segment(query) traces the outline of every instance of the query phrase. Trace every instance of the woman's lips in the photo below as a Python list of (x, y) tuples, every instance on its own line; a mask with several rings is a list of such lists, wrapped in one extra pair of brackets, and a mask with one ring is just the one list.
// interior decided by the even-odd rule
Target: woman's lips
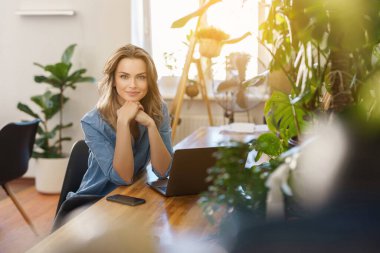
[(139, 95), (139, 92), (126, 92), (128, 96), (135, 96)]

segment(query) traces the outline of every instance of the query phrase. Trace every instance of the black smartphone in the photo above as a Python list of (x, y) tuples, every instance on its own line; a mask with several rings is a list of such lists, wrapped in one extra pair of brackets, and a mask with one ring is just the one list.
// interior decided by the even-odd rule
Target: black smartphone
[(130, 196), (118, 194), (115, 195), (108, 196), (107, 195), (106, 200), (115, 202), (131, 206), (134, 206), (146, 203), (144, 199)]

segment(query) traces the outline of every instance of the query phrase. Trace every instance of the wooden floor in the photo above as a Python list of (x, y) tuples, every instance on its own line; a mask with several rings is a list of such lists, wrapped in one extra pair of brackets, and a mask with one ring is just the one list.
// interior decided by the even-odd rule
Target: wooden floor
[(38, 193), (34, 186), (34, 179), (23, 178), (13, 181), (8, 185), (31, 219), (39, 235), (40, 236), (35, 236), (31, 229), (24, 220), (11, 200), (7, 196), (2, 188), (0, 188), (0, 253), (13, 253), (24, 252), (37, 243), (50, 233), (51, 228), (55, 213), (59, 195), (49, 195)]

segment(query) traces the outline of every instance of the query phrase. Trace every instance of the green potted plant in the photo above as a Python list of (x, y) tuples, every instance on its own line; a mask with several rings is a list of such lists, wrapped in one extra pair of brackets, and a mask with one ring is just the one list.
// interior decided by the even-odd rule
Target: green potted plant
[[(295, 136), (302, 137), (302, 133), (307, 125), (317, 113), (339, 113), (349, 106), (359, 103), (358, 92), (363, 83), (379, 65), (378, 48), (380, 40), (380, 36), (375, 30), (380, 20), (378, 13), (380, 7), (378, 3), (367, 1), (364, 5), (355, 0), (346, 5), (342, 5), (334, 1), (290, 1), (277, 0), (272, 2), (268, 18), (260, 27), (262, 34), (260, 42), (268, 50), (272, 57), (269, 67), (271, 71), (282, 70), (292, 87), (290, 94), (286, 94), (282, 92), (274, 92), (266, 105), (265, 112), (268, 125), (271, 130), (279, 135), (286, 147), (289, 139)], [(332, 13), (339, 13), (339, 15), (329, 15)]]
[[(67, 156), (62, 149), (62, 142), (71, 140), (70, 136), (64, 136), (63, 131), (73, 125), (73, 123), (64, 123), (63, 111), (64, 105), (69, 99), (65, 94), (66, 89), (75, 89), (78, 83), (89, 82), (93, 82), (95, 78), (88, 76), (84, 76), (86, 69), (82, 68), (71, 72), (72, 64), (71, 60), (76, 44), (72, 44), (65, 49), (60, 61), (56, 63), (44, 65), (37, 63), (33, 64), (43, 69), (48, 75), (38, 75), (34, 76), (35, 83), (48, 83), (49, 87), (43, 94), (31, 96), (31, 100), (35, 106), (40, 110), (37, 112), (26, 104), (20, 102), (16, 105), (18, 109), (33, 117), (41, 120), (37, 133), (33, 155), (36, 159), (36, 188), (41, 192), (50, 193), (54, 193), (60, 190), (67, 163)], [(59, 177), (58, 182), (54, 182), (51, 178), (51, 174)], [(44, 178), (46, 178), (48, 185), (43, 187)], [(56, 116), (58, 116), (58, 121), (55, 125), (51, 122), (56, 120)], [(47, 169), (43, 171), (45, 162)]]
[[(287, 78), (292, 87), (290, 94), (286, 94), (282, 92), (274, 92), (265, 107), (265, 114), (269, 129), (278, 136), (285, 150), (291, 147), (295, 140), (302, 142), (303, 137), (309, 123), (318, 121), (319, 116), (338, 116), (351, 108), (357, 107), (366, 102), (360, 95), (363, 86), (372, 75), (378, 70), (380, 61), (379, 50), (380, 36), (376, 29), (380, 21), (380, 4), (375, 1), (351, 1), (344, 4), (340, 2), (323, 0), (315, 1), (292, 1), (277, 0), (272, 2), (267, 21), (261, 25), (262, 34), (261, 42), (268, 50), (272, 57), (270, 64), (270, 71), (281, 70)], [(368, 88), (375, 94), (376, 84)], [(365, 113), (369, 119), (372, 110), (368, 109)]]
[(160, 87), (160, 92), (166, 96), (171, 96), (175, 90), (179, 82), (178, 71), (178, 60), (176, 56), (176, 52), (168, 52), (168, 51), (163, 53), (163, 61), (164, 65), (168, 71), (168, 72), (163, 74), (158, 81), (159, 89)]
[[(264, 205), (254, 201), (255, 197), (262, 189), (247, 191), (254, 188), (254, 178), (260, 174), (265, 181), (285, 160), (285, 155), (291, 155), (289, 141), (296, 136), (301, 141), (309, 123), (319, 120), (317, 116), (323, 114), (327, 115), (338, 114), (353, 106), (367, 104), (365, 115), (369, 115), (374, 103), (365, 101), (359, 92), (366, 80), (372, 76), (380, 65), (379, 49), (380, 35), (375, 29), (380, 22), (380, 5), (374, 1), (359, 2), (355, 1), (342, 5), (335, 1), (300, 1), (273, 0), (271, 6), (267, 20), (260, 26), (261, 34), (259, 41), (268, 51), (272, 57), (269, 66), (270, 72), (279, 71), (283, 72), (287, 82), (291, 84), (291, 90), (289, 94), (275, 90), (265, 106), (264, 113), (270, 132), (259, 136), (254, 142), (251, 148), (257, 151), (256, 161), (264, 154), (268, 155), (268, 161), (257, 165), (251, 168), (241, 169), (230, 159), (210, 170), (211, 177), (216, 179), (206, 196), (201, 202), (209, 214), (213, 213), (213, 206), (227, 206), (228, 210), (232, 210), (236, 203), (235, 199), (244, 198), (245, 203), (240, 201), (248, 210), (251, 205), (259, 205), (260, 214)], [(219, 157), (228, 157), (230, 151), (221, 150)], [(378, 95), (372, 86), (369, 93)], [(246, 180), (247, 174), (252, 181)], [(234, 173), (225, 173), (228, 169)], [(257, 187), (263, 184), (255, 182)]]

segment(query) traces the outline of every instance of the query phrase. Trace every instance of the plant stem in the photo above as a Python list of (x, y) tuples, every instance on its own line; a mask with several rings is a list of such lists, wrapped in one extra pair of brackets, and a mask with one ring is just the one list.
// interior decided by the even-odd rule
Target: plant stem
[[(329, 65), (330, 59), (330, 54), (329, 54), (326, 59), (326, 61), (323, 69), (322, 72), (319, 77), (319, 83), (318, 88), (314, 94), (312, 99), (313, 101), (317, 101), (317, 100), (320, 96), (322, 92), (323, 83), (325, 78), (326, 72)], [(318, 106), (315, 107), (318, 107), (320, 103), (320, 102), (318, 99)], [(320, 67), (319, 65), (318, 70), (320, 73)], [(320, 60), (318, 56), (318, 60), (320, 63)], [(325, 106), (322, 107), (325, 108)], [(320, 64), (319, 62), (318, 64)], [(319, 54), (318, 55), (319, 57)]]
[(298, 140), (301, 140), (302, 136), (301, 138), (301, 132), (299, 124), (296, 113), (295, 107), (293, 103), (292, 104), (292, 99), (290, 94), (289, 96), (289, 100), (291, 105), (293, 117), (295, 122), (296, 130), (297, 130)]
[[(45, 121), (40, 122), (43, 124), (44, 132), (46, 133), (50, 132), (48, 131), (47, 118), (45, 115), (44, 120)], [(50, 147), (49, 142), (49, 138), (44, 138), (45, 141), (44, 142), (45, 147), (48, 147), (46, 148)], [(49, 152), (47, 149), (46, 152)]]
[[(342, 75), (342, 78), (334, 78), (332, 84), (331, 90), (332, 94), (332, 104), (331, 108), (336, 112), (342, 111), (345, 107), (353, 102), (353, 99), (350, 87), (350, 82), (347, 75)], [(331, 72), (338, 71), (342, 73), (349, 73), (349, 52), (342, 49), (336, 50), (331, 50)]]
[[(294, 84), (294, 79), (293, 81), (291, 77), (282, 64), (280, 66), (281, 69), (284, 73), (288, 79), (290, 83), (291, 84), (293, 89), (295, 89), (296, 88)], [(275, 60), (276, 58), (274, 54), (265, 44), (266, 43), (261, 42), (258, 38), (258, 41), (271, 55)]]
[(59, 135), (58, 152), (61, 156), (62, 154), (62, 141), (61, 143), (62, 137), (62, 133), (63, 115), (63, 105), (64, 103), (63, 98), (64, 100), (63, 91), (64, 91), (63, 86), (64, 86), (63, 84), (60, 88), (60, 105), (59, 118), (60, 118), (59, 122), (60, 128), (58, 130)]

